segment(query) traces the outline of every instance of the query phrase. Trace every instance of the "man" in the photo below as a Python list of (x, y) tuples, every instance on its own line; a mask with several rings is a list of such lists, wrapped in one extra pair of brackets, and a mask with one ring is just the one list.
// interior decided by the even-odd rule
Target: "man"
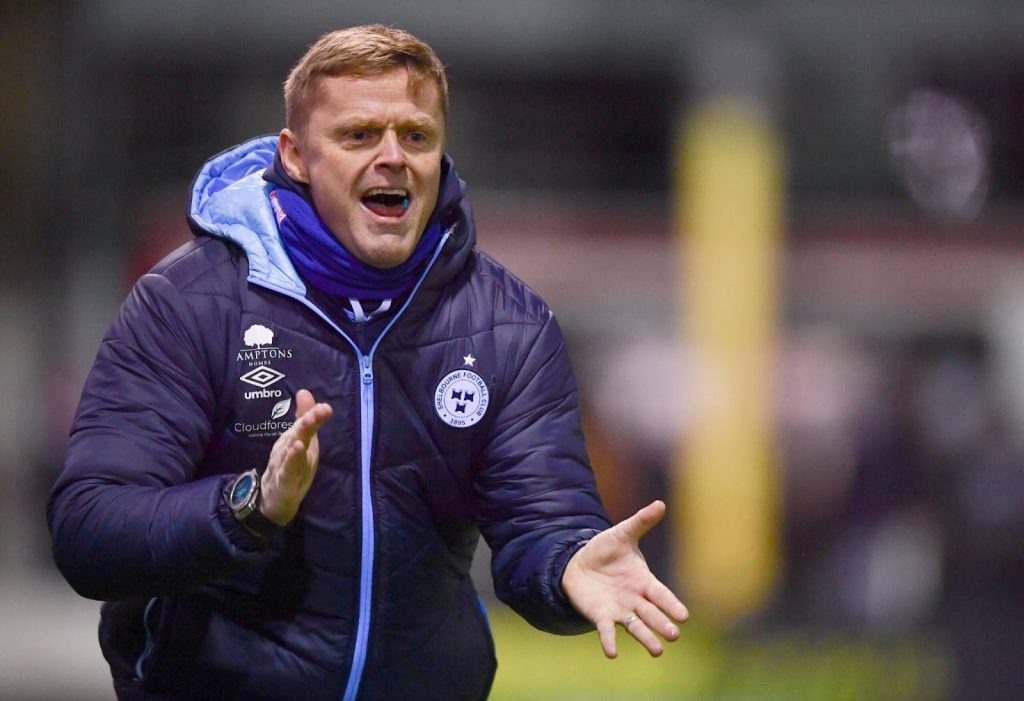
[(468, 572), (480, 532), (492, 547), (496, 593), (536, 627), (560, 634), (597, 628), (605, 655), (615, 657), (617, 623), (656, 656), (687, 615), (684, 605), (647, 570), (636, 542), (665, 512), (659, 501), (610, 529), (583, 448), (574, 381), (557, 323), (542, 300), (475, 247), (473, 219), (451, 160), (444, 155), (448, 91), (443, 66), (428, 46), (400, 30), (368, 25), (324, 35), (295, 66), (286, 83), (287, 126), (277, 138), (257, 138), (209, 160), (194, 182), (189, 221), (198, 236), (139, 280), (104, 340), (82, 396), (63, 469), (47, 511), (57, 564), (78, 593), (104, 601), (99, 637), (120, 698), (199, 699), (485, 699), (495, 672), (493, 641)]

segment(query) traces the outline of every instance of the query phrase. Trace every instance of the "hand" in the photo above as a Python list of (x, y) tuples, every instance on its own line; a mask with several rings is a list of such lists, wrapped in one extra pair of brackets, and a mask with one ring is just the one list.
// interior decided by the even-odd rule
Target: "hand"
[(315, 476), (319, 458), (317, 431), (332, 414), (332, 408), (327, 403), (315, 403), (313, 396), (307, 389), (300, 389), (296, 395), (296, 422), (280, 436), (272, 447), (267, 467), (261, 478), (261, 510), (266, 517), (279, 526), (284, 526), (293, 519)]
[(658, 656), (664, 651), (656, 632), (669, 641), (677, 639), (680, 631), (676, 622), (683, 623), (688, 617), (688, 611), (678, 598), (651, 573), (638, 546), (638, 540), (662, 519), (666, 508), (663, 502), (655, 501), (624, 521), (594, 537), (570, 559), (562, 578), (563, 590), (575, 608), (596, 625), (604, 653), (609, 659), (617, 656), (615, 624), (619, 623), (653, 656)]

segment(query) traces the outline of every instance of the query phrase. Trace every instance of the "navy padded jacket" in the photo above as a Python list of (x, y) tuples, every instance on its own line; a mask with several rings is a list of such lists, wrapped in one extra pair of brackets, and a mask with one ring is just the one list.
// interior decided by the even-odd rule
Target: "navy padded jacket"
[[(558, 324), (541, 298), (476, 248), (473, 218), (450, 160), (446, 158), (440, 200), (447, 230), (418, 286), (400, 310), (374, 327), (349, 322), (335, 302), (306, 287), (282, 248), (262, 173), (273, 157), (277, 138), (260, 137), (210, 159), (194, 182), (190, 221), (198, 236), (138, 280), (101, 345), (77, 410), (63, 471), (47, 506), (56, 563), (81, 595), (103, 601), (99, 640), (121, 698), (242, 699), (485, 699), (495, 672), (494, 648), (485, 615), (468, 573), (480, 533), (492, 548), (496, 594), (538, 628), (557, 633), (580, 633), (591, 626), (570, 607), (558, 585), (568, 557), (607, 523), (584, 448), (575, 382)], [(271, 445), (294, 419), (292, 399), (300, 387), (333, 406), (334, 415), (319, 432), (321, 458), (318, 473), (294, 523), (265, 544), (239, 526), (222, 501), (223, 487), (241, 470), (266, 466)], [(449, 389), (465, 402), (445, 404)]]

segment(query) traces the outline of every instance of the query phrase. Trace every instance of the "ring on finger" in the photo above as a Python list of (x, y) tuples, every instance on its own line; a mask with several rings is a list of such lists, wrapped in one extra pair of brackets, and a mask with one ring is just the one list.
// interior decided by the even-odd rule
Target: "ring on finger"
[(623, 622), (623, 627), (628, 631), (631, 624), (638, 620), (638, 615), (634, 613), (627, 617)]

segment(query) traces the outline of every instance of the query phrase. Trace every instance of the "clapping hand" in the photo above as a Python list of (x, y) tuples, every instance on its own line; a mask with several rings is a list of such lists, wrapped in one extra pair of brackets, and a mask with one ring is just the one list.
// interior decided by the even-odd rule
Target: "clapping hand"
[(269, 461), (261, 482), (262, 499), (261, 508), (265, 516), (277, 525), (284, 526), (294, 518), (302, 501), (310, 488), (317, 469), (319, 458), (318, 430), (332, 415), (332, 408), (327, 403), (316, 403), (311, 392), (301, 388), (296, 395), (296, 421), (277, 440), (271, 450)]

